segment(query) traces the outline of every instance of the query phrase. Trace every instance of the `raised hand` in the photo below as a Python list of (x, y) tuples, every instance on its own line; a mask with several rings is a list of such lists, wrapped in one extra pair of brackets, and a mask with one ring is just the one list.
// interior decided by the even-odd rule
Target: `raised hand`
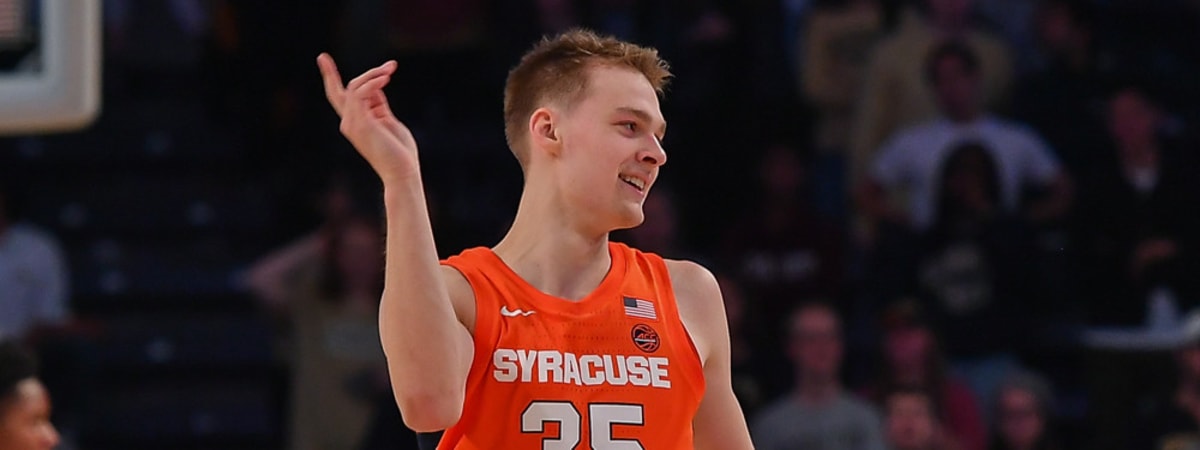
[(389, 106), (383, 91), (397, 67), (396, 61), (389, 61), (365, 72), (344, 85), (335, 63), (330, 55), (323, 53), (316, 58), (323, 80), (327, 99), (341, 118), (340, 131), (368, 162), (384, 182), (418, 174), (417, 145), (410, 130), (395, 117)]

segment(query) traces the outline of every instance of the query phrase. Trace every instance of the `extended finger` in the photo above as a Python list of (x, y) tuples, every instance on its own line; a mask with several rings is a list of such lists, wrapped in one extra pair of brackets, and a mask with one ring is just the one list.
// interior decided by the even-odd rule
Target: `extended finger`
[(317, 63), (322, 76), (326, 97), (336, 111), (340, 114), (345, 95), (345, 88), (335, 63), (331, 56), (326, 53), (321, 53), (317, 59)]
[(370, 80), (371, 80), (383, 75), (389, 75), (394, 72), (396, 65), (395, 61), (388, 61), (381, 65), (371, 69), (365, 72), (351, 81), (347, 86), (347, 90), (353, 90)]

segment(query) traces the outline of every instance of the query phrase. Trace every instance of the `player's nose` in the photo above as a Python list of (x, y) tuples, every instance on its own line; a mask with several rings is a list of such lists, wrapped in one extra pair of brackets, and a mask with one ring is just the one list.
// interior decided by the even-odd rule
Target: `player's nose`
[(666, 163), (667, 159), (667, 155), (659, 140), (656, 138), (651, 138), (651, 143), (643, 147), (643, 149), (639, 151), (637, 158), (639, 161), (650, 164), (654, 166), (660, 166)]

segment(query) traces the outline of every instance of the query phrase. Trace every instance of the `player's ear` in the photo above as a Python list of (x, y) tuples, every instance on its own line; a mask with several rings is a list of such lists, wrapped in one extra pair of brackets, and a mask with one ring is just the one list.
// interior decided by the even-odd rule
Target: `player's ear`
[(557, 115), (554, 110), (544, 107), (536, 110), (531, 114), (529, 124), (529, 134), (532, 147), (537, 151), (545, 151), (553, 156), (557, 156), (561, 150), (562, 144), (562, 140), (556, 119)]

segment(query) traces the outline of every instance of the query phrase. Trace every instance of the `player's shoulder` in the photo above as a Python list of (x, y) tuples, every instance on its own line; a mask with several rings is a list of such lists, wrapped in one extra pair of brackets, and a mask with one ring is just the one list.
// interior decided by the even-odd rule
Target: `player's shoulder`
[(671, 286), (680, 308), (699, 312), (703, 316), (713, 316), (709, 313), (722, 312), (723, 302), (718, 282), (714, 274), (710, 270), (699, 263), (690, 260), (664, 259), (665, 264), (671, 281)]
[(683, 259), (671, 259), (665, 258), (662, 260), (670, 273), (672, 281), (678, 283), (699, 284), (711, 283), (714, 288), (717, 286), (716, 277), (709, 269), (696, 261)]

